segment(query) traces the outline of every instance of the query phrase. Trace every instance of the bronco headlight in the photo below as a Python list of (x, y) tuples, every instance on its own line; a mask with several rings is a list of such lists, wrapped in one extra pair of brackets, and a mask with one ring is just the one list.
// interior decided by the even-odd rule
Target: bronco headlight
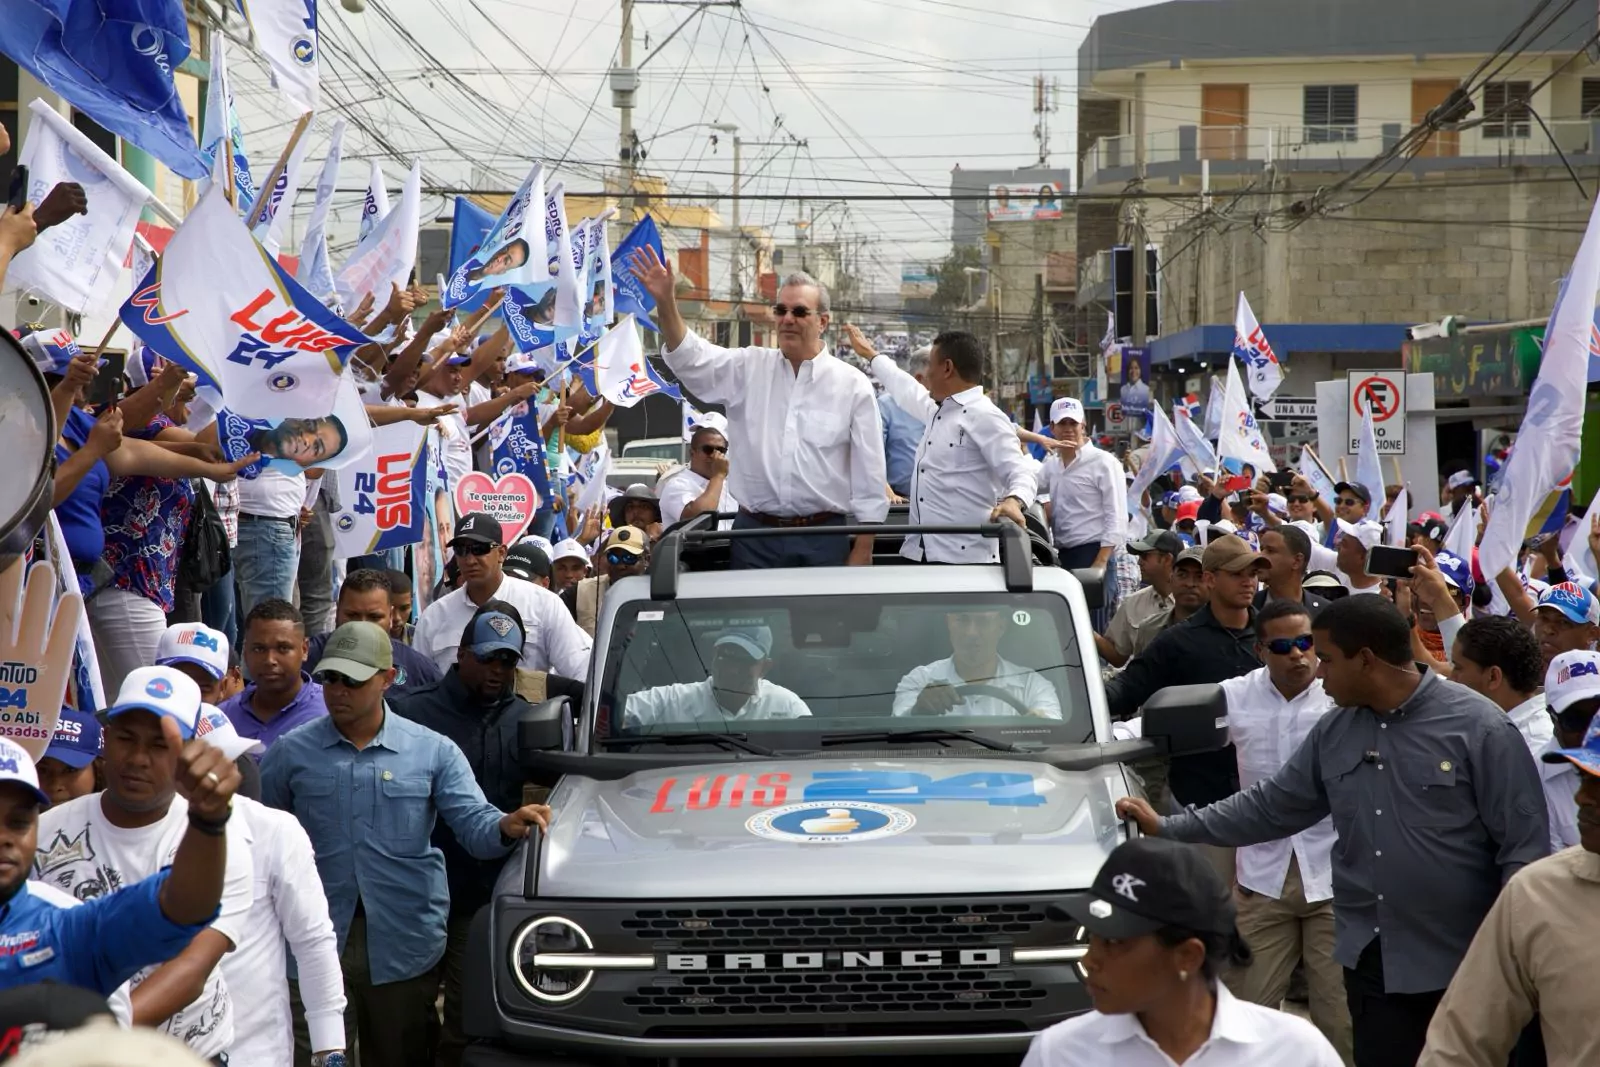
[(552, 916), (535, 919), (521, 929), (511, 947), (512, 972), (521, 988), (530, 996), (544, 1003), (557, 1004), (568, 1002), (581, 995), (593, 981), (594, 971), (583, 957), (593, 952), (593, 941), (580, 925), (568, 919)]

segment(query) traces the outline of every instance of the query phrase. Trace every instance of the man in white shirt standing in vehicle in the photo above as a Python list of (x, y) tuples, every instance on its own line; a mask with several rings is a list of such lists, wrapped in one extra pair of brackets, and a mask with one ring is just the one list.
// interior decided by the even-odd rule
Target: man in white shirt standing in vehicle
[(1127, 511), (1126, 481), (1121, 465), (1114, 456), (1088, 441), (1083, 404), (1077, 398), (1063, 397), (1051, 403), (1051, 433), (1060, 444), (1045, 460), (1038, 476), (1038, 491), (1050, 497), (1045, 510), (1050, 519), (1057, 551), (1063, 568), (1106, 567), (1126, 538)]
[[(1033, 503), (1036, 479), (1018, 447), (1015, 426), (984, 394), (981, 385), (985, 355), (976, 337), (964, 331), (947, 331), (935, 337), (922, 382), (905, 372), (888, 356), (874, 355), (870, 367), (874, 377), (898, 406), (927, 426), (918, 448), (910, 482), (910, 524), (976, 525), (1003, 517), (1023, 526), (1023, 511)], [(998, 540), (975, 535), (908, 535), (901, 554), (912, 560), (940, 563), (991, 563), (998, 560)]]
[[(1275, 1008), (1282, 1004), (1296, 964), (1304, 962), (1312, 1021), (1348, 1063), (1351, 1058), (1352, 1031), (1341, 965), (1334, 959), (1335, 929), (1331, 852), (1336, 839), (1331, 817), (1290, 838), (1236, 849), (1238, 928), (1255, 955), (1251, 964), (1223, 975), (1231, 991), (1242, 1000)], [(1256, 616), (1257, 649), (1265, 666), (1221, 683), (1227, 700), (1229, 731), (1237, 750), (1241, 790), (1275, 774), (1333, 705), (1319, 679), (1309, 611), (1298, 601), (1272, 600)]]
[[(629, 268), (656, 301), (667, 365), (697, 397), (726, 406), (730, 437), (740, 443), (739, 463), (732, 469), (729, 488), (740, 504), (734, 529), (788, 529), (882, 523), (887, 514), (886, 467), (879, 410), (870, 382), (830, 353), (822, 338), (831, 318), (827, 288), (800, 272), (785, 278), (772, 305), (779, 347), (727, 349), (711, 344), (688, 329), (676, 304), (674, 271), (648, 247), (630, 257)], [(733, 539), (731, 568), (870, 565), (874, 537), (776, 537)]]

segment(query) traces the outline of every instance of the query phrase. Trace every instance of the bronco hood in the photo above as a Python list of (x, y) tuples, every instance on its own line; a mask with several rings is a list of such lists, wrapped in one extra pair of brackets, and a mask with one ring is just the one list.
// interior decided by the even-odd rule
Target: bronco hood
[(741, 761), (645, 771), (613, 782), (567, 777), (549, 799), (556, 817), (539, 854), (537, 893), (541, 898), (690, 899), (712, 897), (788, 897), (811, 890), (830, 896), (1083, 890), (1120, 837), (1113, 803), (1127, 792), (1119, 767), (1071, 773), (1037, 762), (943, 758), (925, 760), (842, 759)]

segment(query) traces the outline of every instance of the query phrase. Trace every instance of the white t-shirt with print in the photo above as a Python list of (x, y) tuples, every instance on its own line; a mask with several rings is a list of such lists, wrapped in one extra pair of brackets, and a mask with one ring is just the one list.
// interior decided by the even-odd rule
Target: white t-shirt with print
[[(84, 901), (95, 898), (148, 878), (171, 864), (188, 825), (186, 800), (175, 795), (164, 819), (147, 827), (128, 829), (113, 826), (104, 816), (100, 794), (92, 794), (45, 810), (39, 818), (34, 878)], [(219, 964), (208, 977), (199, 998), (170, 1017), (159, 1029), (185, 1042), (194, 1054), (210, 1060), (228, 1051), (234, 1039), (233, 1005)], [(253, 898), (253, 866), (247, 843), (236, 834), (230, 822), (221, 912), (210, 928), (223, 934), (235, 947), (243, 942)], [(128, 988), (136, 989), (158, 966), (144, 968), (129, 981)]]

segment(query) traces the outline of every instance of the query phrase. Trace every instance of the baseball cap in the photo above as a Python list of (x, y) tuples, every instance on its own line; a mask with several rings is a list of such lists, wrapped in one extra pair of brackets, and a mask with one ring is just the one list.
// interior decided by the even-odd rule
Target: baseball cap
[(257, 755), (265, 751), (265, 746), (259, 740), (242, 738), (229, 718), (218, 707), (202, 703), (195, 733), (196, 738), (219, 750), (230, 760), (236, 760), (245, 755)]
[[(1597, 716), (1590, 726), (1580, 746), (1574, 749), (1559, 749), (1541, 755), (1542, 760), (1547, 763), (1571, 762), (1580, 772), (1600, 777), (1600, 716)], [(1556, 664), (1552, 661), (1552, 670)]]
[(200, 666), (214, 679), (221, 679), (228, 672), (229, 646), (227, 637), (222, 632), (199, 623), (182, 623), (167, 627), (159, 639), (155, 660), (156, 665), (170, 665), (176, 663), (190, 663)]
[(691, 421), (690, 436), (702, 429), (713, 431), (722, 435), (726, 438), (728, 434), (728, 422), (725, 415), (715, 411), (701, 413)]
[(1446, 583), (1460, 591), (1469, 598), (1474, 588), (1470, 563), (1448, 552), (1440, 552), (1435, 557), (1435, 561)]
[(1186, 483), (1177, 490), (1178, 501), (1180, 505), (1193, 503), (1198, 505), (1202, 500), (1202, 496), (1197, 487)]
[(720, 633), (713, 642), (713, 648), (728, 645), (738, 647), (755, 660), (764, 660), (770, 657), (772, 642), (772, 634), (770, 628), (765, 626), (755, 626), (728, 630)]
[(1330, 572), (1324, 571), (1311, 571), (1302, 582), (1302, 588), (1314, 591), (1326, 589), (1330, 590), (1342, 588), (1342, 583), (1337, 576)]
[(41, 372), (47, 374), (62, 375), (73, 358), (81, 354), (81, 349), (72, 335), (64, 330), (40, 330), (29, 334), (21, 339), (21, 345)]
[(1192, 562), (1203, 567), (1204, 548), (1197, 546), (1191, 546), (1183, 549), (1176, 557), (1175, 566), (1186, 563)]
[(1212, 539), (1204, 549), (1202, 560), (1203, 569), (1208, 572), (1219, 571), (1227, 573), (1240, 573), (1252, 567), (1270, 565), (1267, 557), (1254, 550), (1242, 539), (1235, 535), (1226, 535)]
[(1189, 501), (1180, 504), (1176, 511), (1175, 522), (1192, 521), (1197, 519), (1200, 506), (1200, 501)]
[(1340, 493), (1348, 491), (1370, 506), (1372, 500), (1371, 494), (1366, 486), (1358, 483), (1340, 482), (1335, 485), (1335, 492)]
[(1162, 552), (1177, 556), (1183, 549), (1182, 540), (1170, 530), (1152, 530), (1142, 539), (1128, 543), (1126, 549), (1130, 554), (1139, 555), (1149, 552)]
[(42, 757), (56, 759), (77, 771), (91, 764), (102, 748), (103, 732), (100, 722), (93, 713), (80, 711), (63, 706), (50, 742)]
[(198, 685), (186, 675), (172, 667), (152, 666), (135, 669), (127, 675), (119, 691), (116, 703), (104, 711), (104, 718), (109, 719), (131, 710), (145, 710), (175, 721), (184, 740), (194, 738), (202, 700)]
[(103, 1018), (114, 1025), (114, 1017), (105, 997), (81, 987), (49, 981), (12, 987), (0, 994), (0, 1061), (9, 1061), (28, 1052), (38, 1050), (41, 1056), (48, 1055), (43, 1049), (54, 1044), (62, 1035), (79, 1029), (96, 1017)]
[(1167, 508), (1176, 508), (1180, 502), (1179, 497), (1177, 492), (1174, 491), (1163, 494), (1160, 500), (1160, 506)]
[(1596, 603), (1594, 597), (1581, 585), (1570, 581), (1550, 586), (1540, 593), (1535, 610), (1549, 608), (1560, 611), (1570, 622), (1581, 624), (1595, 621)]
[(1354, 523), (1335, 518), (1337, 528), (1341, 536), (1349, 536), (1359, 540), (1365, 552), (1382, 543), (1385, 531), (1383, 525), (1373, 520), (1364, 520)]
[(1288, 514), (1288, 504), (1287, 499), (1283, 494), (1277, 493), (1269, 493), (1266, 498), (1269, 510), (1275, 514), (1284, 515)]
[(1477, 484), (1477, 479), (1471, 471), (1461, 470), (1450, 475), (1447, 481), (1447, 488), (1452, 490), (1458, 488), (1472, 486)]
[(623, 526), (614, 530), (605, 542), (604, 551), (609, 552), (615, 549), (623, 551), (637, 558), (644, 554), (649, 540), (642, 530), (632, 526)]
[(354, 621), (339, 626), (329, 637), (315, 671), (317, 675), (329, 672), (339, 673), (359, 683), (367, 681), (378, 672), (392, 669), (393, 655), (390, 635), (375, 624), (363, 621)]
[(552, 563), (557, 560), (572, 558), (582, 560), (587, 566), (590, 562), (588, 554), (581, 543), (574, 539), (568, 538), (556, 544), (553, 552), (550, 556)]
[(525, 640), (525, 629), (520, 621), (508, 613), (498, 610), (483, 610), (474, 616), (463, 636), (463, 645), (476, 656), (483, 657), (499, 651), (512, 652), (520, 661)]
[(1418, 534), (1425, 538), (1442, 543), (1448, 532), (1448, 525), (1442, 517), (1436, 513), (1428, 512), (1420, 515), (1416, 524)]
[(1169, 925), (1198, 933), (1231, 934), (1236, 931), (1236, 912), (1230, 890), (1198, 847), (1161, 838), (1140, 836), (1117, 845), (1100, 868), (1089, 891), (1045, 909), (1053, 920), (1078, 922), (1091, 933), (1110, 940), (1145, 936)]
[(530, 581), (536, 577), (547, 578), (551, 575), (551, 562), (546, 551), (531, 541), (524, 540), (507, 551), (503, 564), (503, 570), (508, 575)]
[(1080, 400), (1070, 397), (1062, 397), (1053, 401), (1049, 412), (1050, 421), (1052, 425), (1065, 419), (1070, 419), (1081, 424), (1085, 422), (1084, 406)]
[(503, 544), (503, 530), (501, 524), (491, 516), (482, 512), (470, 512), (463, 515), (457, 520), (451, 539), (452, 546), (456, 541), (466, 541), (489, 544)]
[(50, 799), (39, 787), (38, 777), (34, 762), (25, 749), (9, 738), (0, 738), (0, 782), (14, 782), (24, 786), (31, 791), (43, 807), (49, 807)]
[(1545, 698), (1551, 712), (1560, 713), (1578, 701), (1600, 697), (1600, 653), (1588, 650), (1576, 650), (1561, 653), (1552, 659), (1545, 676)]

